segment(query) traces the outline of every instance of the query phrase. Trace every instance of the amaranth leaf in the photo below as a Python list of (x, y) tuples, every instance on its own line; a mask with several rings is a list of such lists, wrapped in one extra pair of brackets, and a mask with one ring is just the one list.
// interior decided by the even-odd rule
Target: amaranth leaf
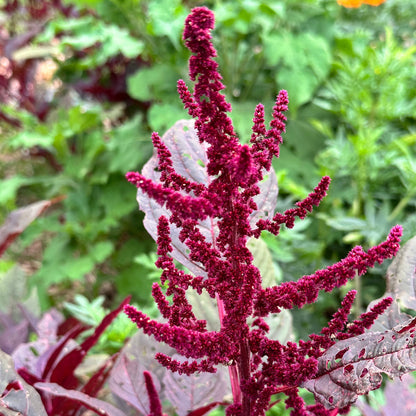
[(15, 371), (13, 361), (11, 357), (0, 350), (0, 414), (3, 414), (7, 416), (47, 416), (47, 415), (39, 395), (34, 388), (27, 384)]
[(355, 402), (359, 395), (366, 394), (370, 391), (379, 388), (382, 382), (382, 372), (391, 377), (399, 377), (408, 372), (416, 370), (416, 341), (415, 337), (416, 325), (416, 317), (406, 323), (395, 327), (391, 330), (382, 332), (370, 332), (338, 342), (327, 350), (318, 360), (318, 371), (316, 377), (305, 382), (302, 386), (311, 391), (315, 396), (316, 400), (323, 404), (327, 409), (343, 408)]
[[(182, 375), (168, 371), (165, 375), (163, 381), (165, 385), (166, 395), (169, 400), (175, 407), (178, 416), (184, 416), (188, 415), (190, 411), (195, 410), (210, 403), (223, 401), (224, 392), (226, 391), (226, 383), (220, 371), (214, 374), (206, 373), (201, 373), (195, 374), (185, 377)], [(182, 362), (185, 358), (175, 354), (172, 358)]]
[(80, 402), (84, 406), (93, 411), (97, 414), (103, 416), (126, 416), (124, 413), (111, 404), (95, 398), (91, 397), (86, 394), (76, 390), (68, 390), (62, 387), (55, 383), (44, 383), (40, 382), (35, 384), (35, 387), (40, 390), (51, 395), (61, 397), (71, 401), (75, 403), (79, 406)]
[(411, 316), (405, 313), (401, 312), (400, 308), (404, 307), (409, 309), (416, 310), (416, 237), (414, 237), (402, 246), (388, 268), (386, 273), (387, 285), (386, 293), (379, 299), (372, 301), (367, 308), (367, 312), (384, 297), (393, 297), (393, 302), (390, 306), (383, 314), (378, 317), (370, 329), (371, 332), (389, 330), (395, 326), (403, 323), (409, 320)]

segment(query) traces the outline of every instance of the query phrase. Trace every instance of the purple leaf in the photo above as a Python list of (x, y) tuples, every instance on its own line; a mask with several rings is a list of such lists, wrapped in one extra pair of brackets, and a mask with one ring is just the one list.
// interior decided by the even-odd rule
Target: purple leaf
[[(145, 369), (155, 375), (160, 380), (162, 380), (165, 373), (166, 369), (159, 364), (154, 358), (155, 354), (159, 352), (168, 355), (172, 355), (175, 350), (164, 343), (158, 343), (155, 339), (144, 334), (142, 330), (139, 330), (128, 342), (123, 349), (121, 354), (119, 357), (119, 361), (124, 353), (127, 356), (129, 360), (134, 359), (138, 359)], [(117, 364), (113, 370), (114, 372)]]
[[(401, 380), (389, 381), (386, 386), (385, 393), (386, 404), (383, 407), (383, 412), (385, 416), (393, 416), (412, 415), (416, 414), (416, 395), (414, 390), (411, 386), (415, 384), (415, 379), (411, 374), (406, 374), (401, 377)], [(401, 398), (398, 402), (397, 398)]]
[(413, 376), (409, 374), (406, 374), (401, 377), (401, 380), (387, 381), (384, 393), (385, 403), (380, 409), (380, 411), (375, 410), (367, 404), (360, 400), (357, 400), (356, 407), (362, 412), (363, 416), (393, 416), (412, 415), (416, 414), (416, 395), (411, 386), (416, 382)]
[(397, 326), (389, 331), (374, 333), (370, 332), (338, 342), (327, 350), (318, 360), (318, 372), (316, 377), (305, 382), (302, 386), (314, 393), (316, 400), (323, 404), (327, 409), (342, 408), (354, 403), (358, 396), (379, 388), (382, 382), (382, 372), (391, 377), (400, 377), (407, 372), (416, 370), (416, 347), (415, 333), (416, 317), (405, 324)]
[(116, 403), (127, 413), (131, 406), (128, 406), (124, 403), (130, 403), (136, 409), (145, 414), (145, 412), (149, 409), (147, 395), (144, 383), (143, 371), (147, 371), (151, 373), (160, 397), (163, 401), (164, 395), (164, 389), (161, 382), (167, 370), (153, 358), (158, 351), (171, 356), (175, 350), (165, 344), (157, 342), (153, 337), (149, 337), (139, 330), (128, 342), (123, 349), (117, 360), (111, 372), (109, 380), (109, 386), (113, 394), (122, 399)]
[(392, 296), (400, 305), (410, 309), (416, 310), (416, 292), (415, 288), (416, 278), (416, 237), (413, 237), (401, 248), (392, 262), (387, 271), (387, 288), (386, 292)]
[(393, 304), (381, 315), (376, 320), (370, 329), (371, 332), (389, 330), (395, 326), (405, 322), (412, 317), (400, 311), (400, 308), (403, 307), (416, 310), (416, 237), (414, 237), (402, 246), (388, 268), (386, 273), (387, 287), (386, 291), (382, 298), (377, 299), (371, 302), (366, 310), (368, 311), (383, 298), (388, 297), (393, 297)]
[(23, 343), (27, 340), (29, 329), (29, 325), (28, 321), (22, 321), (16, 324), (10, 315), (0, 312), (0, 320), (2, 328), (0, 335), (0, 350), (10, 355), (15, 349), (19, 345)]
[(52, 343), (57, 343), (57, 336), (60, 325), (64, 322), (64, 316), (60, 312), (55, 309), (52, 309), (45, 313), (36, 326), (36, 331), (39, 338), (45, 339)]
[(43, 316), (37, 325), (36, 330), (39, 338), (35, 341), (19, 345), (14, 351), (12, 355), (17, 369), (24, 368), (39, 378), (43, 378), (45, 369), (49, 360), (52, 355), (59, 355), (58, 347), (62, 344), (62, 349), (65, 345), (67, 349), (74, 348), (76, 344), (67, 344), (68, 339), (65, 341), (61, 340), (60, 344), (57, 344), (57, 339), (56, 332), (63, 319), (62, 315), (53, 309)]
[(52, 202), (47, 200), (43, 200), (15, 210), (10, 213), (3, 224), (0, 228), (0, 257), (6, 249), (18, 235), (19, 235), (29, 226), (31, 222), (39, 216), (44, 210), (50, 206)]
[[(383, 332), (387, 330), (390, 330), (397, 325), (405, 323), (412, 317), (405, 313), (400, 312), (400, 308), (398, 303), (394, 299), (392, 304), (385, 310), (383, 314), (379, 315), (370, 328), (367, 332)], [(369, 303), (367, 310), (368, 311), (379, 302), (386, 297), (393, 295), (386, 293), (384, 296)]]
[(124, 413), (114, 406), (108, 403), (98, 399), (90, 397), (86, 394), (76, 390), (68, 390), (62, 387), (55, 383), (36, 383), (35, 387), (40, 390), (51, 395), (61, 397), (71, 401), (79, 407), (81, 405), (86, 407), (101, 416), (126, 416)]
[(89, 381), (85, 384), (81, 390), (84, 393), (95, 397), (98, 393), (107, 379), (114, 365), (114, 364), (118, 357), (118, 354), (115, 354), (108, 359), (107, 359), (103, 365), (90, 377)]
[(15, 372), (14, 365), (12, 358), (0, 350), (0, 414), (22, 416), (47, 416), (47, 415), (39, 395), (34, 388), (29, 385)]
[[(208, 185), (211, 180), (206, 171), (206, 166), (208, 162), (205, 142), (201, 145), (194, 129), (194, 122), (190, 120), (180, 120), (162, 136), (163, 143), (167, 146), (172, 156), (173, 167), (177, 173), (194, 182)], [(259, 208), (250, 216), (250, 222), (253, 227), (260, 218), (272, 218), (277, 199), (278, 189), (275, 172), (272, 168), (264, 181), (260, 183), (261, 193), (253, 198)], [(137, 198), (140, 209), (145, 213), (144, 226), (151, 236), (156, 240), (158, 219), (161, 215), (170, 216), (168, 209), (160, 205), (138, 189)], [(179, 241), (179, 229), (175, 226), (171, 226), (171, 235), (173, 248), (172, 257), (190, 270), (194, 275), (207, 276), (204, 268), (197, 262), (190, 260), (187, 255), (189, 251), (185, 244)], [(200, 223), (199, 229), (208, 241), (212, 241), (213, 236), (217, 235), (218, 231), (215, 218), (208, 218)], [(158, 161), (155, 154), (143, 167), (142, 174), (155, 182), (159, 182), (160, 174), (157, 170)]]
[[(128, 403), (144, 415), (150, 414), (150, 406), (143, 374), (146, 369), (137, 359), (129, 360), (124, 353), (121, 358), (117, 363), (113, 370), (109, 384), (112, 392)], [(152, 377), (157, 391), (160, 392), (160, 383), (156, 377)]]
[[(191, 411), (214, 402), (218, 402), (223, 401), (224, 392), (226, 391), (226, 384), (220, 372), (212, 374), (208, 373), (200, 373), (189, 376), (185, 376), (168, 371), (165, 375), (163, 381), (165, 385), (166, 393), (167, 398), (175, 408), (178, 416), (186, 416)], [(185, 357), (175, 354), (172, 358), (182, 362)]]

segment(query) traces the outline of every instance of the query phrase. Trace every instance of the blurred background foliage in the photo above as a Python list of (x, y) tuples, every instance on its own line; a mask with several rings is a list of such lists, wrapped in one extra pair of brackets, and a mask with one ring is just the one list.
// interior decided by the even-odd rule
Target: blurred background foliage
[[(155, 245), (144, 229), (135, 198), (135, 189), (123, 179), (126, 171), (139, 170), (152, 154), (150, 135), (154, 129), (163, 134), (176, 120), (188, 117), (176, 93), (176, 80), (187, 79), (188, 52), (180, 39), (185, 18), (192, 7), (204, 5), (213, 9), (217, 18), (214, 39), (227, 97), (234, 107), (231, 116), (242, 141), (248, 141), (255, 104), (262, 102), (270, 115), (277, 91), (287, 88), (290, 100), (287, 130), (280, 157), (274, 164), (279, 180), (278, 208), (282, 211), (310, 192), (324, 173), (333, 177), (329, 195), (319, 209), (292, 230), (283, 230), (278, 238), (264, 236), (279, 281), (299, 278), (344, 257), (355, 243), (368, 247), (384, 239), (390, 227), (398, 222), (405, 226), (404, 242), (416, 233), (416, 43), (416, 2), (390, 0), (378, 7), (342, 8), (333, 0), (48, 0), (0, 0), (0, 222), (14, 209), (42, 199), (64, 198), (24, 232), (1, 262), (2, 273), (17, 263), (28, 273), (30, 287), (36, 287), (42, 308), (65, 304), (67, 310), (84, 320), (96, 301), (100, 308), (115, 306), (127, 293), (143, 309), (153, 311), (149, 288), (159, 275), (154, 269)], [(323, 297), (304, 314), (295, 315), (295, 327), (299, 337), (320, 329), (339, 305), (344, 289), (337, 296)], [(384, 292), (384, 267), (377, 267), (361, 281), (359, 310)]]

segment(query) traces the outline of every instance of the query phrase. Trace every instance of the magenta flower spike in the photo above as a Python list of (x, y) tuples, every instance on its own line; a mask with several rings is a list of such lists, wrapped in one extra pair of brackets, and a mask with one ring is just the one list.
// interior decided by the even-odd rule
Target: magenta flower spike
[[(278, 235), (281, 226), (292, 227), (297, 219), (303, 219), (323, 200), (331, 179), (325, 175), (307, 198), (283, 213), (256, 216), (260, 209), (256, 198), (261, 194), (261, 183), (269, 173), (274, 174), (271, 168), (273, 158), (278, 157), (285, 126), (288, 97), (286, 91), (281, 91), (277, 96), (269, 129), (265, 125), (263, 104), (255, 108), (250, 145), (240, 143), (228, 114), (232, 109), (221, 92), (224, 88), (215, 58), (216, 53), (211, 40), (211, 31), (214, 27), (214, 14), (206, 7), (197, 7), (186, 19), (183, 38), (192, 55), (189, 61), (189, 74), (195, 88), (190, 91), (183, 80), (178, 80), (178, 92), (186, 110), (194, 118), (197, 142), (192, 144), (206, 154), (205, 179), (198, 181), (179, 173), (174, 167), (173, 157), (168, 147), (156, 132), (152, 137), (158, 160), (157, 180), (151, 179), (143, 173), (130, 172), (125, 176), (150, 200), (155, 201), (164, 213), (158, 216), (157, 236), (158, 258), (156, 264), (162, 271), (161, 282), (164, 288), (154, 283), (152, 295), (164, 319), (163, 323), (153, 320), (132, 306), (125, 306), (125, 313), (147, 334), (172, 347), (187, 360), (179, 361), (160, 353), (155, 356), (160, 364), (172, 371), (187, 375), (197, 372), (215, 372), (219, 365), (228, 366), (233, 400), (226, 409), (226, 416), (263, 416), (271, 405), (271, 395), (283, 392), (287, 395), (286, 406), (293, 409), (291, 415), (335, 415), (343, 410), (325, 403), (307, 406), (299, 395), (299, 388), (318, 376), (320, 356), (339, 341), (361, 335), (392, 302), (388, 297), (347, 327), (347, 320), (355, 295), (354, 290), (347, 294), (338, 311), (320, 334), (312, 334), (307, 341), (281, 343), (268, 337), (269, 327), (262, 318), (274, 313), (315, 302), (320, 291), (329, 292), (397, 253), (402, 229), (398, 226), (392, 229), (386, 241), (366, 252), (357, 246), (340, 262), (294, 281), (263, 289), (261, 273), (253, 264), (253, 257), (247, 246), (248, 238), (259, 238), (263, 231)], [(199, 293), (206, 292), (217, 301), (220, 330), (207, 330), (206, 321), (197, 318), (186, 295), (190, 288)], [(182, 244), (186, 265), (202, 273), (186, 272), (176, 267), (174, 261), (176, 244)], [(155, 406), (158, 402), (151, 384), (147, 381)], [(209, 233), (204, 231), (205, 224), (211, 224)]]

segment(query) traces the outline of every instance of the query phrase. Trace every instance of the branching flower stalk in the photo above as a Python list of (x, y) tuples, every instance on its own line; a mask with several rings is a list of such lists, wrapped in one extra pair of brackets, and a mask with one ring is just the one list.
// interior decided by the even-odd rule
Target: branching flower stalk
[[(157, 322), (131, 306), (125, 306), (125, 312), (144, 332), (169, 345), (188, 360), (181, 362), (159, 352), (156, 357), (160, 364), (173, 371), (188, 375), (198, 372), (215, 372), (219, 365), (228, 366), (234, 402), (225, 409), (227, 416), (263, 416), (269, 407), (272, 394), (283, 392), (287, 395), (286, 406), (292, 409), (292, 415), (335, 415), (348, 409), (326, 410), (320, 403), (308, 407), (298, 393), (298, 387), (317, 375), (317, 360), (326, 350), (337, 342), (363, 333), (391, 303), (391, 297), (382, 301), (347, 327), (348, 317), (356, 292), (349, 291), (340, 308), (320, 334), (311, 334), (308, 341), (282, 343), (268, 338), (269, 327), (263, 318), (273, 313), (316, 302), (320, 290), (329, 292), (382, 261), (395, 255), (399, 247), (401, 229), (398, 225), (392, 229), (386, 241), (366, 251), (356, 246), (342, 261), (292, 282), (287, 282), (268, 288), (263, 288), (260, 272), (253, 264), (253, 257), (246, 244), (250, 237), (259, 238), (264, 230), (278, 236), (282, 225), (292, 229), (296, 219), (303, 219), (325, 196), (331, 179), (325, 175), (307, 198), (297, 203), (295, 207), (270, 218), (264, 216), (251, 226), (250, 219), (258, 209), (254, 199), (260, 192), (259, 184), (271, 169), (272, 158), (278, 157), (286, 120), (284, 113), (288, 107), (287, 91), (280, 91), (275, 103), (269, 128), (265, 126), (263, 104), (258, 104), (255, 110), (250, 145), (240, 144), (228, 114), (232, 108), (221, 93), (224, 88), (215, 58), (216, 52), (212, 44), (210, 31), (214, 28), (214, 15), (207, 7), (194, 8), (186, 20), (183, 38), (192, 55), (189, 62), (190, 79), (195, 83), (192, 94), (183, 80), (178, 81), (178, 92), (189, 114), (193, 117), (200, 144), (206, 146), (208, 161), (206, 168), (210, 179), (208, 183), (198, 183), (181, 176), (174, 170), (170, 152), (157, 133), (153, 133), (152, 140), (157, 153), (160, 184), (136, 172), (127, 173), (127, 179), (143, 192), (169, 210), (170, 216), (161, 215), (158, 224), (158, 258), (156, 265), (162, 270), (161, 283), (167, 287), (165, 294), (158, 284), (154, 284), (152, 294), (166, 323)], [(191, 288), (201, 294), (204, 290), (217, 302), (221, 327), (219, 331), (208, 331), (204, 320), (197, 319), (186, 296), (186, 291)], [(179, 240), (189, 249), (189, 259), (200, 264), (207, 276), (197, 276), (176, 268), (172, 256), (171, 226), (180, 228)], [(199, 224), (208, 218), (212, 220), (212, 239), (202, 234)]]

